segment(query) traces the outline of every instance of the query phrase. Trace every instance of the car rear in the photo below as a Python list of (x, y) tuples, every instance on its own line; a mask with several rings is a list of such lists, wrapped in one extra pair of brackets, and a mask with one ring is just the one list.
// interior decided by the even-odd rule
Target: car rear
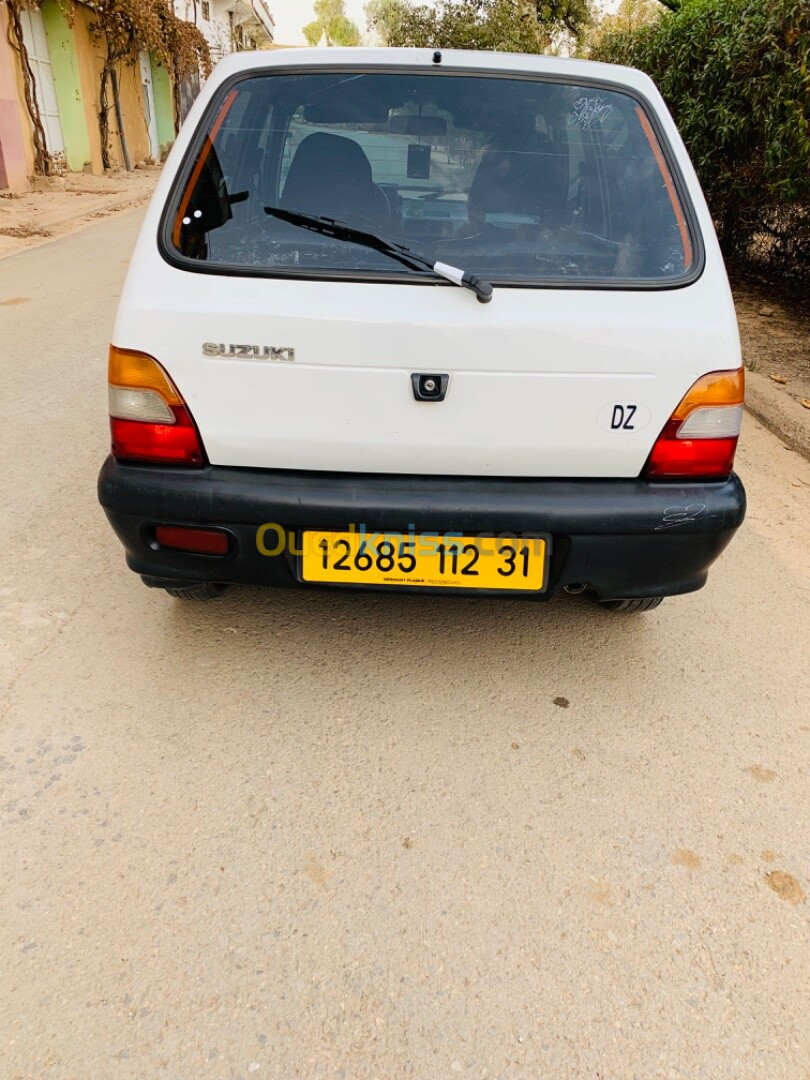
[[(525, 57), (401, 50), (307, 50), (297, 55), (239, 58), (220, 65), (178, 138), (143, 228), (121, 302), (110, 360), (112, 455), (102, 471), (99, 496), (136, 572), (163, 588), (236, 582), (494, 592), (546, 599), (562, 588), (588, 587), (602, 600), (656, 597), (697, 588), (745, 514), (743, 489), (732, 470), (744, 396), (739, 345), (730, 292), (708, 212), (676, 130), (654, 87), (641, 73), (594, 64)], [(492, 284), (490, 304), (447, 280), (447, 268)]]

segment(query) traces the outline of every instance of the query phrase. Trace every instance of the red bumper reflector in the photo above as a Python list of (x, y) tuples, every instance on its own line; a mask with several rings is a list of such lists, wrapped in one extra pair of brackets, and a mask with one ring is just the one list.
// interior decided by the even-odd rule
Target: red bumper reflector
[(222, 556), (228, 553), (230, 546), (230, 538), (227, 534), (218, 530), (166, 525), (158, 525), (155, 530), (155, 539), (161, 547), (168, 548), (189, 553)]
[(732, 471), (737, 443), (737, 437), (710, 439), (682, 439), (661, 437), (655, 444), (647, 464), (644, 475), (649, 479), (726, 479)]
[(197, 430), (185, 406), (171, 405), (171, 409), (175, 416), (175, 424), (165, 424), (122, 419), (110, 417), (112, 448), (113, 456), (120, 461), (136, 461), (163, 464), (179, 464), (189, 466), (202, 466), (205, 462), (205, 456)]

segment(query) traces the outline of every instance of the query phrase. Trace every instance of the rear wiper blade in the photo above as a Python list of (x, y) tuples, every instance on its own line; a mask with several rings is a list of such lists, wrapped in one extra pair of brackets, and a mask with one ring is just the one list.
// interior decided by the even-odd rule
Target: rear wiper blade
[(488, 303), (492, 299), (493, 289), (491, 284), (464, 270), (439, 261), (433, 261), (408, 247), (386, 239), (371, 232), (356, 228), (338, 220), (275, 207), (265, 207), (265, 214), (318, 233), (373, 249), (391, 257), (412, 268), (425, 269), (455, 284), (473, 291), (480, 303)]

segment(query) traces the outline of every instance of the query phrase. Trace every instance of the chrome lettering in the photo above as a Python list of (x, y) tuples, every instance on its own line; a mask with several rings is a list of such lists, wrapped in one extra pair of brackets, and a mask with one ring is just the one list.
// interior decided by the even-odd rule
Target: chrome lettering
[(243, 344), (231, 344), (207, 342), (202, 344), (203, 356), (211, 357), (268, 360), (276, 362), (295, 362), (295, 349), (291, 347), (277, 347)]

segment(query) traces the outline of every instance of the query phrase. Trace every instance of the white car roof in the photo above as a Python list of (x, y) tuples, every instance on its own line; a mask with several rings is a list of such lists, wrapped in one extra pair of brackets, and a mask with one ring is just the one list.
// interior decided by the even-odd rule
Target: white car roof
[[(400, 48), (331, 47), (327, 48), (296, 48), (234, 53), (220, 61), (209, 80), (216, 84), (237, 74), (286, 67), (354, 67), (423, 67), (427, 70), (437, 70), (433, 59), (436, 49)], [(632, 88), (644, 94), (649, 94), (654, 84), (645, 73), (632, 68), (586, 60), (564, 58), (547, 55), (441, 49), (441, 69), (464, 69), (496, 73), (500, 72), (553, 75), (575, 80), (582, 79), (598, 80)]]

